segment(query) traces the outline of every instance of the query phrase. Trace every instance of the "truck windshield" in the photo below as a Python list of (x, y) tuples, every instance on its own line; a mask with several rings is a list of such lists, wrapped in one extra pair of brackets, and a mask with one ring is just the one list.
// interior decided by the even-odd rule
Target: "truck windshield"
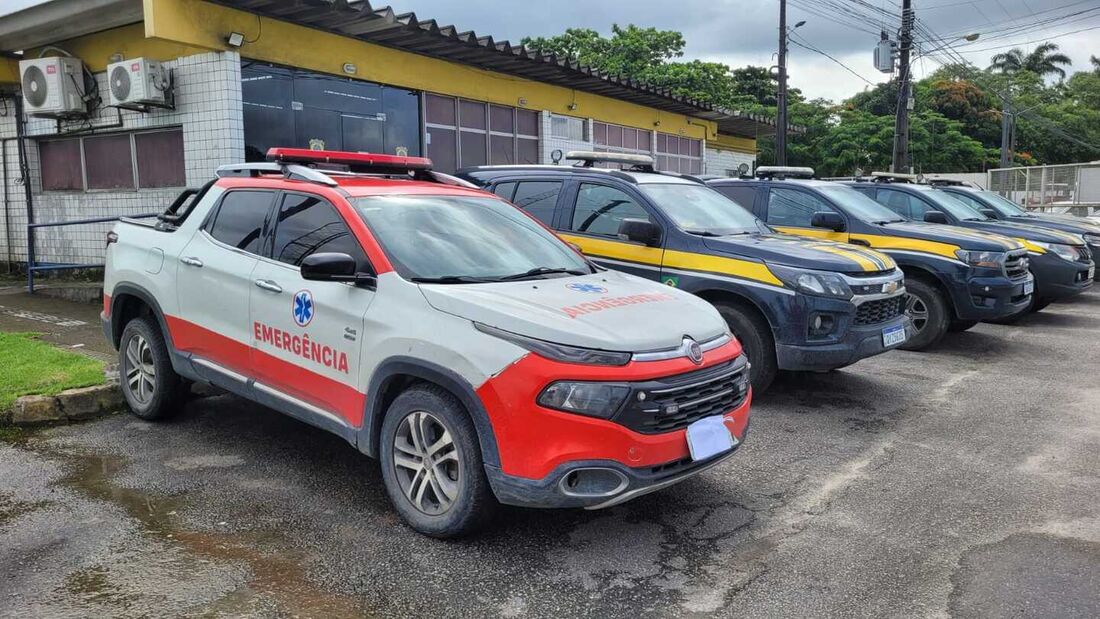
[(638, 186), (642, 192), (674, 222), (676, 226), (689, 233), (716, 236), (751, 233), (771, 232), (769, 228), (752, 214), (736, 203), (710, 188), (702, 185), (681, 183), (645, 183)]
[(975, 208), (960, 200), (953, 197), (948, 193), (941, 190), (925, 186), (915, 186), (913, 187), (922, 192), (926, 197), (947, 212), (959, 220), (968, 221), (982, 221), (990, 219), (982, 214)]
[(859, 191), (845, 185), (835, 184), (823, 185), (815, 187), (849, 215), (867, 223), (880, 224), (907, 221), (897, 214)]
[(1033, 215), (1013, 202), (994, 192), (986, 190), (977, 192), (989, 206), (1000, 214), (1007, 217), (1032, 217)]
[(394, 195), (352, 198), (351, 202), (378, 240), (398, 274), (411, 281), (448, 284), (475, 283), (545, 277), (563, 274), (586, 274), (594, 272), (593, 268), (569, 246), (518, 209), (498, 199), (467, 196)]

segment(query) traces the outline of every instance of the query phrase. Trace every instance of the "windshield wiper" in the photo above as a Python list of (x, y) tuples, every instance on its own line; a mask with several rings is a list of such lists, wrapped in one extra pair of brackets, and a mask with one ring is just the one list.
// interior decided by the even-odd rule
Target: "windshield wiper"
[(456, 275), (447, 275), (438, 277), (416, 277), (410, 278), (410, 281), (417, 283), (454, 284), (477, 283), (484, 283), (501, 281), (501, 278), (478, 277), (474, 276)]
[(558, 274), (585, 275), (590, 273), (578, 269), (543, 267), (536, 267), (525, 272), (499, 277), (498, 281), (505, 281), (523, 279), (530, 277), (535, 277), (543, 275)]
[(874, 225), (884, 225), (894, 223), (900, 223), (908, 220), (898, 218), (900, 219), (883, 220), (870, 222)]
[(717, 237), (726, 236), (726, 235), (713, 232), (714, 231), (699, 229), (685, 229), (684, 232), (694, 235), (698, 236), (707, 237)]

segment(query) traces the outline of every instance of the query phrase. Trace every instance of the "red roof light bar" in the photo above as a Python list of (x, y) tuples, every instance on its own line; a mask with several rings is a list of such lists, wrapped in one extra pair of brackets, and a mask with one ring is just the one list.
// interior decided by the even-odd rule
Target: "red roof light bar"
[(280, 163), (315, 164), (331, 164), (347, 166), (350, 171), (368, 173), (403, 173), (432, 170), (432, 162), (428, 158), (344, 151), (330, 151), (299, 148), (272, 147), (268, 151), (266, 157), (268, 161)]

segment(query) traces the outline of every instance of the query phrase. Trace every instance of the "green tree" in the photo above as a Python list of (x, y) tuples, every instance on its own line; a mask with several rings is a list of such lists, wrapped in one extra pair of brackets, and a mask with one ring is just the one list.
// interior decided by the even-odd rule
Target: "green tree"
[(1043, 77), (1050, 75), (1057, 75), (1060, 80), (1066, 77), (1065, 67), (1071, 66), (1072, 62), (1070, 58), (1064, 54), (1058, 52), (1059, 46), (1054, 43), (1048, 42), (1040, 45), (1027, 55), (1019, 48), (1013, 48), (1006, 52), (994, 55), (991, 59), (990, 70), (1004, 74), (1027, 70)]
[(646, 71), (682, 55), (685, 41), (681, 33), (650, 28), (640, 28), (631, 24), (624, 28), (614, 24), (611, 38), (604, 38), (592, 29), (567, 29), (564, 34), (552, 37), (522, 38), (521, 43), (540, 52), (572, 57), (582, 64), (590, 66), (612, 75), (637, 78)]

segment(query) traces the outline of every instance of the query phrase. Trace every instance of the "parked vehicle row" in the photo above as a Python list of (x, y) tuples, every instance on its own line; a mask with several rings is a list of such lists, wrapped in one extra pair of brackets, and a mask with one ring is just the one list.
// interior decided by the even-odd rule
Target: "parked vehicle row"
[[(813, 180), (808, 169), (761, 169), (757, 179), (702, 179), (656, 171), (648, 156), (571, 152), (577, 166), (485, 166), (443, 176), (423, 158), (274, 148), (265, 162), (223, 166), (205, 187), (185, 191), (154, 223), (123, 219), (108, 236), (102, 317), (105, 335), (119, 352), (123, 394), (134, 414), (148, 420), (176, 413), (188, 382), (210, 383), (336, 434), (381, 463), (383, 483), (399, 515), (418, 532), (446, 538), (481, 527), (498, 504), (601, 509), (671, 485), (727, 460), (747, 438), (751, 400), (782, 370), (826, 371), (896, 348), (926, 349), (948, 332), (1037, 309), (1035, 285), (1044, 301), (1083, 290), (1093, 283), (1091, 252), (1077, 234), (986, 221), (984, 213), (931, 198), (916, 222), (914, 206), (935, 190), (893, 178), (852, 186)], [(906, 209), (890, 207), (889, 190), (906, 195)]]

